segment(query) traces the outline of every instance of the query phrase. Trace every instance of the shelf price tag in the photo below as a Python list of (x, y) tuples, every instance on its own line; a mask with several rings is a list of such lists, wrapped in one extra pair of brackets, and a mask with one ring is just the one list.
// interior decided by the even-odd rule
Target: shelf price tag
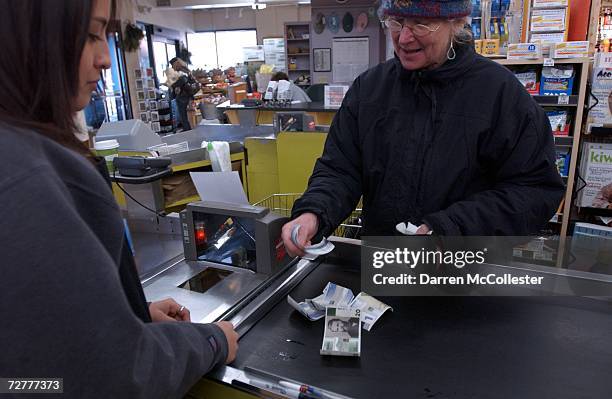
[(556, 98), (558, 98), (558, 104), (561, 105), (568, 105), (569, 103), (569, 96), (567, 95), (560, 95)]
[(551, 67), (555, 65), (554, 60), (553, 58), (544, 58), (543, 65), (549, 67)]

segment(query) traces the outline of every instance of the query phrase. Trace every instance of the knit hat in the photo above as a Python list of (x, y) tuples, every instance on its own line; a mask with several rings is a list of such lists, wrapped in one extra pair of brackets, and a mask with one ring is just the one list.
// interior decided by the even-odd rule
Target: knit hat
[(472, 6), (471, 0), (382, 0), (379, 10), (379, 15), (381, 18), (385, 16), (429, 18), (442, 18), (449, 19), (463, 17), (470, 15)]

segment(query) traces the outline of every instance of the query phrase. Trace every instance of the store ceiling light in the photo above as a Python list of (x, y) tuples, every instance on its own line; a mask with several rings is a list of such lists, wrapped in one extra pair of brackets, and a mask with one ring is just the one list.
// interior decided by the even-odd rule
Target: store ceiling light
[(265, 3), (261, 3), (257, 0), (255, 0), (255, 1), (252, 5), (252, 9), (257, 10), (261, 10), (265, 9), (267, 5)]

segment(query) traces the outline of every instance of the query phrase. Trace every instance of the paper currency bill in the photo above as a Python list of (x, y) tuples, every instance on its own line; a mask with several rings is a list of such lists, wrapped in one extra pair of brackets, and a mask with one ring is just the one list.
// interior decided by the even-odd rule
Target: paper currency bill
[(331, 307), (357, 309), (361, 309), (361, 316), (362, 326), (366, 331), (370, 331), (373, 326), (380, 317), (389, 309), (393, 312), (393, 308), (364, 292), (361, 292), (355, 297), (350, 289), (341, 286), (329, 281), (322, 294), (312, 299), (307, 299), (299, 303), (289, 296), (287, 298), (290, 305), (310, 320), (314, 321), (324, 317), (326, 308)]
[(361, 309), (361, 316), (362, 326), (366, 331), (370, 331), (375, 322), (389, 309), (393, 312), (393, 308), (364, 292), (360, 292), (350, 304), (350, 308), (355, 309)]
[(323, 294), (311, 300), (310, 301), (314, 307), (320, 310), (324, 310), (328, 307), (341, 307), (345, 308), (350, 306), (349, 305), (354, 298), (353, 292), (349, 289), (335, 284), (329, 281), (323, 291)]
[[(409, 222), (407, 223), (402, 222), (396, 225), (396, 230), (401, 233), (405, 235), (416, 235), (417, 229), (418, 231), (418, 226), (415, 225)], [(430, 235), (434, 232), (433, 231), (429, 231), (426, 235)]]
[(291, 306), (311, 321), (315, 321), (320, 319), (325, 316), (325, 311), (317, 309), (309, 303), (305, 302), (301, 302), (299, 303), (292, 298), (291, 296), (287, 296), (287, 300), (290, 306)]
[[(320, 255), (324, 255), (332, 251), (336, 247), (325, 238), (323, 238), (321, 242), (308, 246), (304, 248), (305, 256), (304, 257), (308, 259), (313, 260)], [(291, 234), (291, 238), (294, 244), (298, 246), (298, 235), (301, 225), (298, 224), (293, 227)]]
[(322, 345), (320, 352), (321, 355), (348, 356), (360, 356), (361, 342), (361, 329), (360, 320), (361, 310), (344, 308), (328, 307), (325, 313), (325, 327)]

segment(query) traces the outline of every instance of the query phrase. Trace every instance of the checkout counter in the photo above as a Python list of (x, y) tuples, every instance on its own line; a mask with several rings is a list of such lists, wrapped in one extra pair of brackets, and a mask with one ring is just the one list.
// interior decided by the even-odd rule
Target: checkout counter
[[(157, 151), (150, 148), (166, 147), (159, 150), (161, 155), (171, 161), (169, 169), (139, 177), (128, 177), (117, 174), (111, 176), (115, 198), (123, 210), (129, 242), (133, 251), (140, 278), (145, 280), (174, 265), (183, 258), (182, 229), (176, 212), (185, 208), (188, 203), (200, 200), (189, 174), (193, 171), (208, 171), (212, 170), (210, 157), (207, 150), (201, 147), (202, 141), (229, 141), (232, 170), (239, 171), (246, 192), (248, 188), (244, 147), (245, 136), (267, 136), (272, 134), (273, 130), (271, 126), (245, 128), (235, 125), (214, 125), (198, 126), (190, 131), (160, 137), (138, 119), (104, 124), (96, 136), (97, 140), (115, 139), (120, 143), (119, 156), (158, 156)], [(173, 151), (169, 153), (160, 152), (169, 148)]]
[[(328, 280), (349, 288), (355, 293), (361, 291), (360, 258), (361, 241), (331, 237), (336, 247), (329, 255), (312, 260), (288, 258), (278, 240), (285, 219), (264, 208), (200, 202), (188, 205), (181, 215), (184, 259), (142, 283), (148, 301), (171, 296), (189, 308), (194, 322), (231, 321), (240, 335), (238, 356), (232, 364), (215, 369), (194, 386), (187, 396), (191, 398), (279, 398), (284, 396), (252, 386), (249, 382), (254, 378), (276, 383), (282, 380), (316, 387), (327, 398), (431, 398), (543, 398), (608, 397), (612, 389), (612, 351), (609, 344), (612, 327), (612, 302), (593, 298), (540, 296), (508, 297), (379, 297), (395, 310), (386, 313), (369, 332), (363, 331), (361, 358), (320, 356), (324, 319), (312, 323), (290, 307), (286, 300), (287, 294), (299, 300), (318, 296)], [(612, 285), (612, 278), (596, 281), (587, 273), (575, 273), (569, 277), (579, 283)], [(485, 266), (518, 276), (524, 274), (524, 268), (490, 264)], [(552, 267), (530, 273), (545, 276), (559, 271)]]
[[(152, 148), (157, 148), (160, 155), (171, 159), (170, 174), (161, 175), (156, 178), (150, 176), (140, 179), (122, 180), (124, 189), (140, 203), (157, 212), (169, 213), (181, 210), (189, 203), (200, 200), (189, 176), (190, 172), (212, 171), (211, 161), (207, 149), (201, 147), (202, 141), (229, 141), (232, 169), (239, 173), (246, 193), (248, 193), (248, 185), (244, 147), (245, 137), (265, 137), (273, 134), (272, 126), (245, 127), (237, 125), (200, 125), (189, 131), (160, 137), (139, 120), (127, 120), (103, 125), (97, 135), (96, 140), (115, 139), (119, 141), (119, 156), (157, 156), (157, 152)], [(114, 191), (118, 203), (132, 215), (148, 215), (150, 212), (124, 194), (115, 184)]]
[[(240, 336), (238, 357), (231, 365), (220, 367), (203, 377), (188, 393), (189, 398), (280, 398), (277, 393), (264, 391), (249, 384), (252, 378), (273, 382), (286, 381), (314, 386), (330, 398), (450, 397), (455, 398), (540, 398), (608, 397), (612, 389), (612, 350), (609, 345), (612, 328), (612, 303), (601, 299), (570, 296), (480, 297), (378, 297), (394, 309), (383, 316), (370, 332), (362, 332), (361, 358), (320, 356), (324, 320), (310, 322), (287, 304), (287, 294), (299, 300), (318, 296), (327, 282), (332, 281), (359, 293), (361, 285), (360, 255), (364, 242), (345, 238), (331, 238), (336, 247), (330, 254), (313, 260), (288, 258), (280, 239), (280, 230), (286, 219), (263, 207), (189, 201), (180, 215), (156, 219), (149, 212), (148, 219), (128, 218), (129, 229), (146, 298), (150, 301), (172, 297), (189, 308), (194, 322), (232, 321)], [(198, 129), (166, 138), (171, 145), (180, 140), (197, 144), (198, 160), (179, 153), (171, 165), (173, 174), (186, 165), (210, 162), (199, 147), (201, 139), (221, 139)], [(577, 272), (568, 276), (580, 284), (612, 284), (612, 278), (602, 279), (591, 273)], [(261, 131), (263, 136), (253, 138), (258, 144), (279, 146), (286, 134)], [(242, 130), (237, 125), (230, 141), (248, 149), (252, 130)], [(288, 142), (290, 148), (277, 153), (277, 168), (283, 151), (305, 152), (305, 147), (296, 142)], [(314, 139), (318, 132), (298, 133), (286, 133), (288, 139)], [(522, 267), (487, 265), (518, 275), (525, 273)], [(540, 274), (547, 275), (563, 272), (555, 268), (542, 268)], [(247, 150), (248, 165), (257, 165), (257, 157)]]
[(272, 124), (275, 112), (291, 112), (302, 111), (313, 117), (316, 125), (322, 125), (329, 126), (339, 108), (326, 106), (321, 102), (300, 103), (283, 105), (271, 104), (265, 103), (259, 106), (253, 107), (246, 107), (231, 105), (227, 102), (216, 107), (225, 112), (231, 124), (250, 125), (254, 126), (257, 125)]
[[(280, 240), (280, 230), (286, 219), (263, 207), (202, 202), (186, 197), (180, 217), (165, 217), (150, 231), (152, 223), (129, 221), (136, 257), (149, 258), (154, 266), (138, 269), (147, 301), (172, 297), (189, 308), (194, 322), (232, 321), (240, 336), (238, 357), (231, 365), (217, 368), (200, 380), (188, 394), (188, 398), (279, 398), (284, 396), (252, 386), (249, 381), (254, 378), (272, 382), (287, 381), (316, 387), (327, 398), (391, 398), (395, 397), (436, 398), (541, 398), (609, 397), (612, 390), (612, 350), (610, 346), (612, 303), (608, 300), (570, 296), (478, 297), (378, 297), (394, 309), (383, 316), (370, 332), (362, 332), (361, 358), (320, 356), (324, 320), (311, 322), (290, 307), (286, 300), (287, 294), (299, 300), (317, 297), (329, 280), (358, 293), (361, 286), (360, 255), (363, 244), (360, 240), (332, 237), (335, 248), (330, 254), (311, 260), (288, 257)], [(283, 155), (295, 161), (303, 153), (310, 153), (304, 160), (313, 164), (324, 143), (325, 133), (273, 133), (272, 126), (258, 126), (255, 137), (252, 128), (245, 129), (241, 126), (214, 128), (201, 126), (189, 132), (163, 138), (167, 145), (187, 141), (196, 148), (193, 154), (177, 154), (172, 159), (172, 174), (211, 165), (205, 151), (199, 148), (202, 139), (232, 141), (232, 158), (247, 163), (248, 176), (261, 171), (260, 179), (276, 172), (279, 192), (302, 190), (284, 184), (282, 174)], [(590, 273), (576, 272), (568, 276), (578, 284), (602, 284), (612, 287), (612, 278), (601, 278)], [(525, 273), (523, 268), (491, 264), (486, 267), (518, 275)], [(541, 268), (540, 275), (549, 275), (563, 272), (555, 268)], [(299, 140), (317, 141), (317, 146), (310, 148)], [(168, 204), (161, 203), (157, 209), (168, 209)], [(149, 233), (146, 244), (141, 239)]]

